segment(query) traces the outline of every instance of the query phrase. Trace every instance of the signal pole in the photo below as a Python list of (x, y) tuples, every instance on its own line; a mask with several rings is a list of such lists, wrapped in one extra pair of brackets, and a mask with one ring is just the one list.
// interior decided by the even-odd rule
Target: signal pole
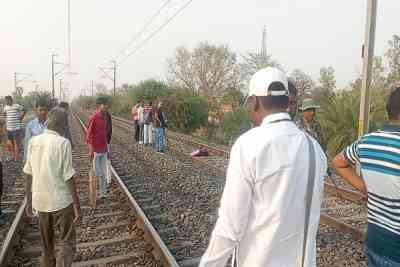
[(55, 83), (54, 78), (55, 80), (54, 67), (54, 58), (56, 55), (57, 54), (53, 54), (51, 55), (52, 59), (52, 64), (51, 62), (52, 68), (52, 97), (54, 101), (55, 98)]
[(15, 93), (17, 90), (17, 74), (18, 73), (14, 72), (14, 81)]
[(94, 82), (92, 79), (91, 84), (91, 95), (93, 98), (94, 94)]
[(59, 101), (61, 102), (62, 98), (62, 79), (59, 79), (59, 97), (60, 97)]
[(116, 60), (112, 61), (113, 65), (113, 69), (114, 73), (113, 78), (113, 94), (115, 98), (116, 94), (116, 61), (114, 61)]
[(371, 75), (373, 64), (375, 36), (376, 25), (377, 3), (378, 0), (367, 0), (367, 18), (365, 31), (365, 39), (362, 51), (363, 60), (362, 85), (361, 90), (360, 109), (359, 126), (358, 133), (359, 137), (367, 133), (369, 129), (370, 96)]

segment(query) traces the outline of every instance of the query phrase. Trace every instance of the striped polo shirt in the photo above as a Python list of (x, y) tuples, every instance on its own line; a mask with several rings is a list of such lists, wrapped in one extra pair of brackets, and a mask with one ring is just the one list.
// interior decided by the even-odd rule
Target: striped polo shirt
[(400, 126), (389, 124), (384, 126), (381, 130), (366, 135), (345, 149), (344, 154), (347, 160), (353, 164), (359, 161), (361, 168), (362, 176), (366, 184), (368, 192), (368, 227), (366, 244), (368, 249), (378, 254), (383, 255), (400, 264)]
[(21, 121), (21, 117), (24, 110), (23, 106), (22, 106), (18, 104), (14, 104), (10, 106), (8, 105), (6, 105), (4, 110), (6, 114), (6, 127), (7, 131), (12, 131), (21, 129), (22, 125)]

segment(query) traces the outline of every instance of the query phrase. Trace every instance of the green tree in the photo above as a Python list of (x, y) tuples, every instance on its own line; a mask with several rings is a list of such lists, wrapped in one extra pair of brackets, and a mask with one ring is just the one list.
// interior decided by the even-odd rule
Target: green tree
[(232, 144), (239, 136), (251, 128), (251, 125), (247, 109), (244, 107), (239, 107), (232, 112), (225, 113), (223, 119), (223, 124), (224, 142)]
[(400, 81), (400, 36), (396, 35), (393, 35), (392, 40), (388, 41), (389, 47), (389, 48), (385, 54), (388, 64), (388, 72), (389, 70), (388, 78), (388, 82), (391, 84)]
[(278, 63), (272, 59), (271, 55), (264, 55), (261, 53), (259, 53), (250, 52), (242, 56), (242, 63), (240, 63), (241, 77), (243, 82), (248, 83), (252, 75), (258, 71), (259, 70), (268, 67), (279, 67)]
[(311, 96), (313, 90), (314, 90), (315, 86), (315, 82), (310, 75), (306, 74), (306, 73), (299, 69), (294, 69), (291, 74), (290, 78), (293, 82), (298, 92), (298, 97), (300, 101), (307, 96)]
[(320, 73), (319, 84), (315, 89), (313, 92), (313, 98), (317, 100), (317, 101), (321, 101), (324, 98), (328, 98), (334, 95), (334, 91), (336, 88), (336, 83), (335, 72), (333, 68), (334, 67), (324, 67), (320, 69)]
[(197, 129), (201, 126), (207, 124), (208, 112), (208, 106), (207, 101), (204, 97), (200, 96), (192, 91), (188, 89), (174, 89), (171, 94), (163, 99), (163, 101), (167, 114), (169, 125), (172, 128), (186, 133), (190, 133)]

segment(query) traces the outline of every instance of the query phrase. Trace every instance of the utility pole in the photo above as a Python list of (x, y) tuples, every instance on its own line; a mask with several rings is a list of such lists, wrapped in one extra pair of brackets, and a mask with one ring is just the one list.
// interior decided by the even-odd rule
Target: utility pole
[(59, 101), (61, 102), (62, 98), (62, 79), (59, 79), (59, 97), (60, 97)]
[(54, 101), (55, 97), (55, 83), (54, 79), (55, 79), (54, 67), (55, 61), (54, 63), (54, 58), (56, 55), (57, 54), (53, 54), (51, 55), (52, 59), (51, 67), (52, 69), (52, 97)]
[(15, 92), (17, 92), (17, 74), (18, 73), (14, 72), (14, 82)]
[(358, 135), (361, 136), (367, 133), (369, 129), (369, 123), (370, 101), (370, 94), (371, 76), (373, 60), (374, 53), (375, 33), (376, 25), (377, 3), (378, 0), (367, 0), (367, 18), (365, 31), (365, 39), (362, 51), (363, 61), (362, 83), (360, 105), (360, 109), (359, 126)]
[(262, 34), (262, 42), (261, 49), (260, 53), (262, 58), (265, 59), (267, 58), (267, 54), (266, 37), (267, 31), (265, 26), (264, 26)]
[(116, 60), (112, 61), (113, 65), (113, 72), (114, 70), (113, 79), (113, 91), (114, 93), (113, 94), (115, 98), (116, 94), (116, 61), (114, 61)]
[(94, 95), (94, 82), (95, 81), (91, 80), (91, 94), (92, 98)]

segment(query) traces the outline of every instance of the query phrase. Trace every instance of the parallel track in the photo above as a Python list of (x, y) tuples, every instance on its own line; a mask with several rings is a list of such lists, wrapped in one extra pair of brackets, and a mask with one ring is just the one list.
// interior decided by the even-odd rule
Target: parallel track
[[(77, 252), (73, 266), (167, 266), (179, 267), (178, 264), (128, 189), (125, 183), (116, 170), (112, 166), (113, 181), (105, 199), (98, 199), (98, 205), (97, 209), (91, 209), (87, 203), (89, 161), (86, 147), (83, 142), (83, 136), (78, 127), (84, 127), (81, 121), (76, 116), (72, 124), (74, 140), (76, 145), (73, 154), (74, 166), (77, 171), (77, 184), (82, 206), (82, 222), (77, 228)], [(0, 266), (38, 266), (41, 247), (39, 240), (39, 233), (36, 225), (28, 225), (24, 223), (24, 217), (25, 201), (23, 201), (12, 225), (9, 229), (0, 253)]]

